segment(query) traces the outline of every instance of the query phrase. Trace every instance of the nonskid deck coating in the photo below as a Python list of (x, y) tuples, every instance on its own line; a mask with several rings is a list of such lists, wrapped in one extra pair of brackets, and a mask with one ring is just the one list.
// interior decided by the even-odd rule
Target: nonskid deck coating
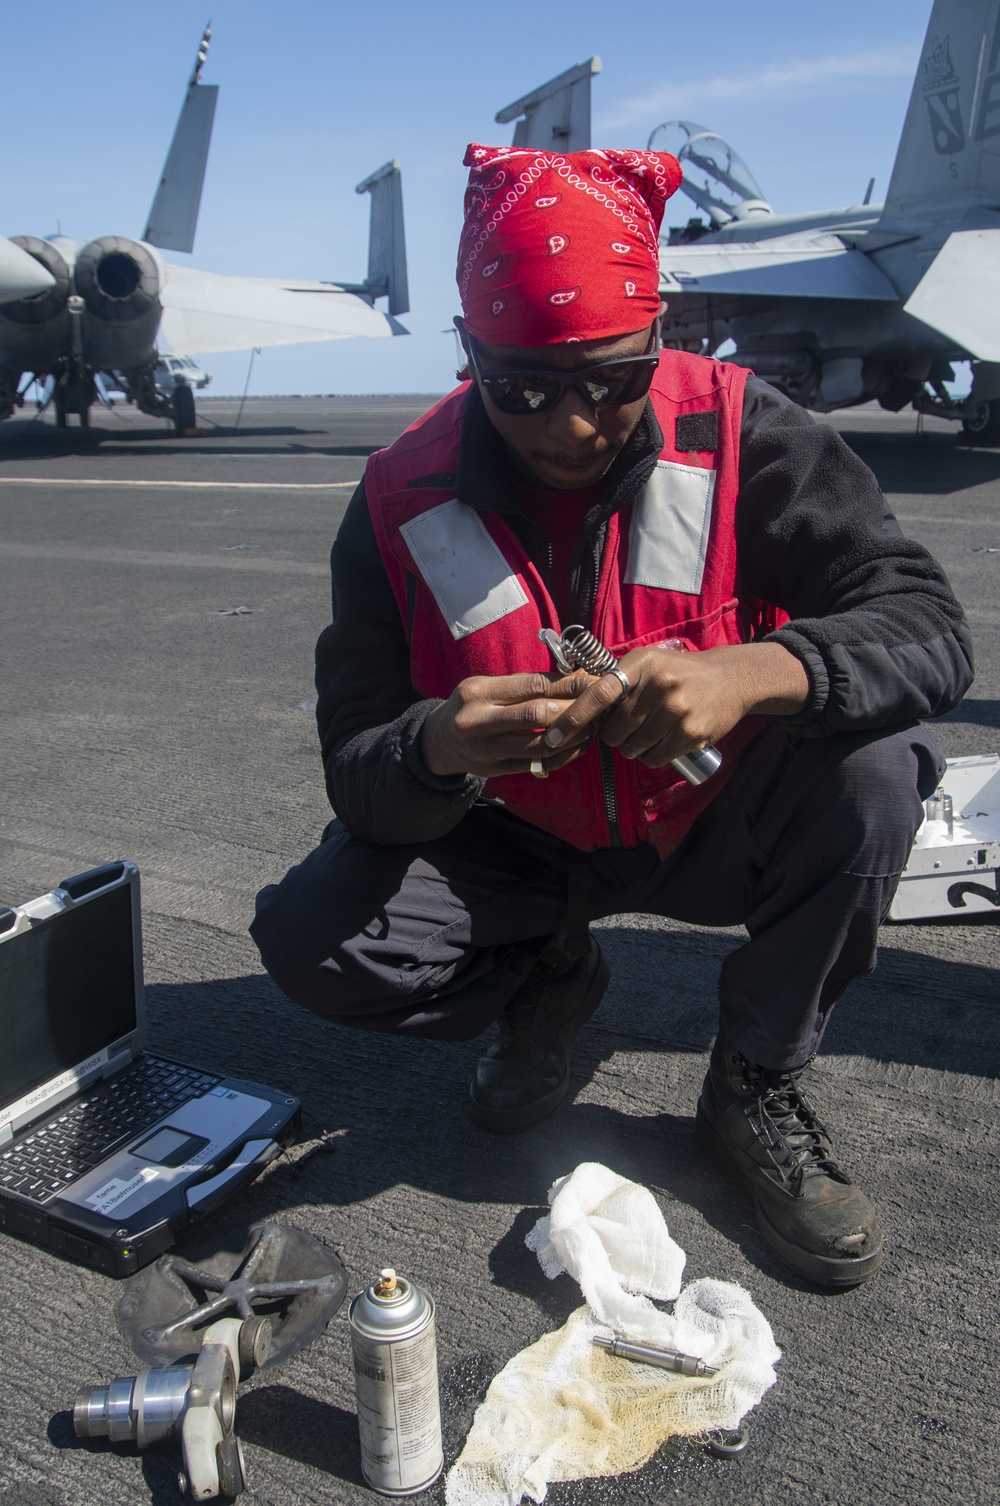
[[(798, 1506), (995, 1500), (996, 1215), (1000, 1017), (997, 920), (887, 928), (877, 974), (854, 985), (835, 1012), (814, 1090), (845, 1161), (877, 1200), (887, 1233), (886, 1269), (865, 1289), (830, 1296), (786, 1276), (758, 1237), (748, 1203), (700, 1161), (693, 1144), (693, 1110), (714, 1026), (714, 979), (738, 936), (626, 915), (601, 927), (615, 975), (604, 1005), (578, 1039), (574, 1103), (524, 1137), (494, 1138), (470, 1125), (464, 1091), (478, 1047), (403, 1042), (337, 1031), (286, 1005), (263, 975), (245, 929), (255, 892), (307, 851), (328, 819), (313, 721), (312, 646), (329, 613), (328, 549), (369, 450), (391, 440), (429, 398), (255, 400), (231, 434), (239, 402), (200, 401), (205, 437), (179, 440), (140, 414), (96, 414), (90, 432), (20, 419), (0, 427), (0, 606), (4, 651), (4, 714), (0, 719), (0, 899), (20, 901), (94, 862), (127, 855), (142, 869), (152, 1046), (297, 1091), (306, 1103), (308, 1136), (333, 1133), (333, 1152), (275, 1167), (218, 1215), (220, 1223), (274, 1217), (299, 1223), (340, 1250), (358, 1289), (387, 1261), (426, 1284), (437, 1300), (447, 1456), (454, 1459), (484, 1386), (510, 1355), (561, 1322), (581, 1299), (567, 1278), (549, 1284), (522, 1243), (555, 1177), (593, 1158), (652, 1187), (688, 1260), (687, 1273), (740, 1280), (770, 1319), (784, 1356), (743, 1460), (723, 1464), (687, 1444), (666, 1447), (635, 1476), (552, 1487), (551, 1506)], [(136, 1368), (114, 1325), (115, 1282), (0, 1238), (3, 1439), (0, 1443), (0, 1506), (168, 1506), (180, 1453), (76, 1445), (68, 1416), (77, 1388)], [(1000, 741), (1000, 493), (1000, 451), (961, 449), (947, 426), (866, 408), (831, 419), (877, 471), (905, 528), (940, 557), (974, 624), (978, 677), (965, 703), (936, 729), (948, 755), (997, 751)], [(241, 1392), (238, 1414), (256, 1506), (371, 1502), (360, 1476), (344, 1315), (310, 1351)]]

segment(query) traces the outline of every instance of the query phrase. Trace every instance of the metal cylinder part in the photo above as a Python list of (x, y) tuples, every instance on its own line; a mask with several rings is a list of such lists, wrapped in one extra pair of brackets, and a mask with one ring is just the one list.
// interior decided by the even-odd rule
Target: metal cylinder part
[(926, 820), (931, 821), (940, 821), (945, 823), (947, 836), (950, 841), (954, 835), (954, 822), (953, 801), (951, 796), (942, 792), (937, 792), (925, 802)]
[(269, 1317), (253, 1315), (245, 1320), (240, 1329), (238, 1350), (241, 1370), (249, 1372), (264, 1366), (270, 1354), (273, 1334)]
[(134, 1377), (117, 1377), (108, 1386), (82, 1387), (77, 1395), (73, 1412), (74, 1431), (79, 1438), (107, 1437), (114, 1442), (135, 1442), (141, 1450), (177, 1431), (186, 1407), (191, 1367), (145, 1369)]
[(618, 1357), (691, 1377), (711, 1377), (718, 1373), (718, 1368), (695, 1356), (599, 1334), (593, 1337), (593, 1344)]
[(397, 1276), (393, 1268), (384, 1268), (378, 1280), (353, 1299), (349, 1310), (363, 1473), (371, 1488), (386, 1495), (409, 1495), (425, 1489), (440, 1475), (443, 1464), (433, 1299), (413, 1282)]
[(134, 1435), (138, 1447), (142, 1449), (167, 1437), (179, 1429), (187, 1404), (191, 1373), (190, 1367), (145, 1369), (136, 1376), (133, 1393)]
[(119, 1377), (105, 1387), (83, 1387), (78, 1393), (74, 1407), (74, 1429), (78, 1437), (95, 1437), (106, 1436), (114, 1441), (132, 1441), (131, 1405), (134, 1377)]
[(679, 756), (671, 761), (672, 766), (690, 785), (699, 785), (714, 775), (722, 763), (722, 756), (714, 746), (709, 746), (701, 750), (697, 750)]

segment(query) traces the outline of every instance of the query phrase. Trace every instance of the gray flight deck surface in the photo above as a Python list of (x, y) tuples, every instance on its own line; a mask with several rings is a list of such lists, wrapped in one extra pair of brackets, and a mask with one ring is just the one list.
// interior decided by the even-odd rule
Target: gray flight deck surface
[[(146, 969), (154, 1048), (295, 1091), (305, 1103), (307, 1145), (327, 1133), (326, 1153), (278, 1160), (259, 1182), (212, 1217), (221, 1224), (275, 1217), (301, 1225), (341, 1252), (356, 1291), (386, 1262), (426, 1284), (437, 1300), (447, 1460), (454, 1460), (487, 1380), (518, 1350), (561, 1323), (582, 1299), (568, 1277), (549, 1283), (522, 1242), (554, 1178), (593, 1158), (651, 1187), (688, 1259), (687, 1272), (742, 1282), (771, 1322), (784, 1356), (741, 1461), (719, 1462), (692, 1445), (667, 1446), (637, 1475), (552, 1487), (551, 1506), (682, 1502), (708, 1506), (997, 1501), (997, 1172), (1000, 1048), (998, 916), (886, 928), (876, 975), (854, 984), (836, 1010), (814, 1083), (840, 1152), (880, 1207), (886, 1234), (885, 1270), (865, 1288), (831, 1296), (786, 1273), (760, 1240), (745, 1196), (700, 1161), (693, 1140), (693, 1111), (715, 1025), (715, 974), (739, 936), (624, 915), (599, 929), (614, 968), (605, 1004), (577, 1041), (573, 1102), (527, 1135), (498, 1139), (470, 1124), (465, 1090), (478, 1045), (420, 1044), (339, 1031), (286, 1004), (263, 974), (246, 931), (255, 892), (307, 852), (328, 819), (312, 713), (312, 643), (328, 616), (327, 551), (369, 449), (390, 441), (426, 405), (420, 398), (253, 400), (234, 435), (235, 402), (201, 400), (205, 437), (179, 440), (132, 411), (94, 412), (91, 432), (17, 419), (0, 429), (0, 589), (4, 694), (0, 731), (0, 900), (23, 901), (72, 873), (113, 857), (132, 857), (143, 871)], [(180, 1452), (76, 1444), (68, 1414), (77, 1389), (138, 1368), (114, 1325), (119, 1283), (0, 1237), (0, 1506), (171, 1506)], [(937, 728), (949, 756), (1000, 749), (1000, 451), (961, 448), (947, 426), (865, 408), (831, 419), (878, 473), (904, 528), (937, 553), (970, 614), (977, 640), (979, 676), (965, 704)], [(361, 1482), (344, 1309), (312, 1348), (242, 1391), (238, 1414), (256, 1506), (372, 1501)]]

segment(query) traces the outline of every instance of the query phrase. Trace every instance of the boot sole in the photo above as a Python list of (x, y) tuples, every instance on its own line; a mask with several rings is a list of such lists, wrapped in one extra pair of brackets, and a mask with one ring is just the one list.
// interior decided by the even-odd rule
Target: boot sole
[(811, 1281), (824, 1286), (843, 1288), (858, 1286), (875, 1274), (882, 1267), (883, 1247), (881, 1242), (876, 1250), (858, 1259), (825, 1257), (792, 1244), (775, 1227), (768, 1218), (758, 1199), (753, 1171), (745, 1169), (742, 1162), (745, 1158), (740, 1151), (730, 1147), (712, 1122), (699, 1098), (696, 1113), (696, 1140), (701, 1151), (731, 1176), (736, 1176), (748, 1185), (753, 1201), (758, 1228), (765, 1242), (792, 1268)]
[[(480, 1103), (474, 1095), (475, 1083), (470, 1084), (471, 1117), (479, 1126), (497, 1133), (518, 1133), (540, 1122), (556, 1110), (568, 1094), (571, 1073), (567, 1070), (566, 1076), (552, 1091), (531, 1103), (516, 1109), (507, 1110), (494, 1108)], [(581, 1003), (581, 1014), (577, 1030), (589, 1021), (598, 1008), (610, 980), (610, 966), (601, 952), (598, 966)]]

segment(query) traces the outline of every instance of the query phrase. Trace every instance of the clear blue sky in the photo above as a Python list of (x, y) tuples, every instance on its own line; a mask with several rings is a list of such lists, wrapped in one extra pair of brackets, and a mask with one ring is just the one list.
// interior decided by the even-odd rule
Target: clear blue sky
[[(465, 174), (461, 162), (467, 141), (508, 142), (513, 128), (494, 124), (495, 111), (557, 73), (597, 52), (605, 69), (593, 82), (594, 144), (642, 147), (659, 121), (690, 117), (725, 135), (743, 155), (778, 213), (857, 203), (874, 175), (876, 200), (885, 192), (931, 0), (840, 0), (836, 7), (794, 0), (716, 0), (711, 4), (592, 0), (550, 6), (531, 0), (477, 7), (436, 0), (341, 5), (313, 0), (104, 1), (97, 9), (63, 0), (4, 8), (0, 69), (6, 138), (0, 230), (6, 233), (67, 233), (82, 242), (98, 234), (141, 234), (203, 25), (211, 13), (214, 35), (204, 80), (222, 86), (194, 255), (172, 259), (210, 270), (256, 276), (361, 279), (366, 267), (367, 199), (354, 195), (354, 184), (393, 155), (401, 158), (411, 289), (410, 338), (265, 350), (255, 363), (251, 392), (435, 392), (452, 384), (454, 345), (444, 331), (457, 307), (453, 275)], [(207, 357), (217, 393), (243, 390), (247, 356)], [(680, 195), (667, 210), (667, 222), (682, 222), (694, 208)]]

